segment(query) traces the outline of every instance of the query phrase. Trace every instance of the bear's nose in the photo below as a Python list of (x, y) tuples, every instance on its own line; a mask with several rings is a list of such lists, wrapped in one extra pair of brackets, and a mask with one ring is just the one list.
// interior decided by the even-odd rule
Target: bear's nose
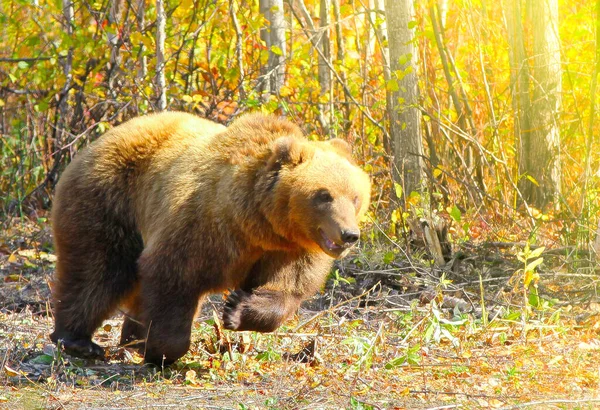
[(352, 244), (358, 241), (360, 234), (359, 230), (354, 230), (350, 229), (352, 230), (343, 230), (341, 234), (341, 238), (344, 243), (347, 244)]

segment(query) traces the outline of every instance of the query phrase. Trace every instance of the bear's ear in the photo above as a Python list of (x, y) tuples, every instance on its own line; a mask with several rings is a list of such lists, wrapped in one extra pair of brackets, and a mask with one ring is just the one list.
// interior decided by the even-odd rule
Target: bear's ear
[(337, 153), (350, 160), (351, 161), (353, 160), (352, 155), (352, 149), (350, 145), (345, 141), (341, 139), (336, 138), (328, 141), (327, 142)]
[(309, 160), (314, 156), (314, 148), (308, 144), (291, 137), (282, 137), (275, 140), (271, 156), (268, 162), (268, 169), (275, 169), (285, 164), (294, 166)]

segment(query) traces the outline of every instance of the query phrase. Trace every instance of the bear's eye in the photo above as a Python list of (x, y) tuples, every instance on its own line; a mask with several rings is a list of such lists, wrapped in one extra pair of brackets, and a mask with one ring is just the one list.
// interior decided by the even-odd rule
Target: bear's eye
[(314, 197), (315, 201), (316, 201), (320, 203), (325, 203), (332, 202), (333, 198), (331, 194), (327, 190), (323, 189), (318, 191), (317, 192)]

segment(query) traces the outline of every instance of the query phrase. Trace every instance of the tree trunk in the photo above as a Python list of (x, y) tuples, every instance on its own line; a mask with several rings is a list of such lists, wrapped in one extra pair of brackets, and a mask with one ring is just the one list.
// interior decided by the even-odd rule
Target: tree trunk
[[(529, 85), (530, 73), (527, 56), (525, 50), (525, 45), (522, 22), (521, 0), (507, 0), (506, 15), (505, 14), (509, 44), (509, 57), (511, 69), (511, 88), (514, 124), (515, 145), (520, 147), (518, 151), (519, 174), (523, 173), (523, 165), (529, 163), (531, 123), (531, 99), (529, 91)], [(519, 191), (523, 192), (527, 182), (524, 177), (518, 181)]]
[(526, 162), (522, 164), (523, 171), (538, 183), (526, 178), (523, 195), (526, 201), (541, 209), (552, 202), (558, 208), (559, 202), (561, 173), (560, 156), (560, 139), (558, 123), (558, 117), (561, 106), (561, 73), (560, 42), (558, 32), (558, 0), (531, 0), (533, 27), (533, 77), (532, 128), (530, 143), (527, 149)]
[(320, 51), (318, 58), (318, 73), (320, 88), (320, 96), (328, 96), (329, 104), (319, 104), (319, 119), (323, 129), (324, 134), (331, 136), (331, 118), (328, 117), (334, 113), (331, 106), (332, 100), (330, 95), (331, 87), (331, 71), (328, 64), (331, 60), (330, 55), (330, 39), (329, 30), (330, 20), (329, 16), (330, 12), (330, 0), (320, 0), (320, 28), (317, 39), (317, 46)]
[(418, 88), (416, 72), (417, 66), (417, 55), (414, 45), (414, 28), (409, 28), (409, 24), (413, 19), (413, 0), (385, 0), (389, 49), (389, 56), (392, 79), (388, 85), (391, 95), (391, 105), (387, 107), (390, 120), (390, 132), (393, 145), (395, 176), (400, 182), (406, 194), (420, 190), (423, 177), (423, 164), (422, 157), (423, 149), (421, 135), (421, 114), (418, 104)]
[[(144, 53), (145, 46), (141, 40), (139, 44), (137, 77), (137, 80), (140, 87), (143, 83), (147, 74), (147, 64), (146, 57)], [(136, 20), (137, 24), (137, 28), (140, 33), (143, 33), (144, 28), (145, 24), (145, 0), (137, 0)]]
[[(271, 50), (270, 52), (271, 47), (270, 30), (268, 26), (271, 22), (270, 5), (270, 0), (259, 0), (259, 10), (265, 21), (265, 24), (261, 27), (260, 32), (260, 37), (264, 44), (270, 56)], [(258, 87), (260, 92), (268, 94), (270, 93), (270, 68), (268, 63), (264, 66), (261, 65), (261, 75)]]
[(110, 56), (107, 74), (108, 92), (112, 99), (117, 99), (117, 94), (115, 88), (115, 83), (118, 71), (121, 65), (121, 60), (119, 51), (121, 46), (121, 40), (119, 34), (119, 24), (121, 19), (122, 9), (122, 0), (114, 0), (109, 3), (108, 19), (108, 23), (115, 28), (115, 32), (107, 32), (108, 43), (110, 50)]
[[(68, 133), (65, 129), (67, 128), (67, 119), (69, 111), (69, 92), (72, 86), (73, 80), (73, 48), (70, 46), (63, 64), (63, 71), (65, 78), (65, 83), (60, 94), (58, 106), (59, 115), (55, 130), (55, 142), (57, 147), (55, 158), (57, 164), (62, 156), (60, 148), (65, 145)], [(68, 36), (72, 37), (73, 33), (74, 15), (73, 0), (62, 0), (63, 10), (63, 16), (64, 22), (63, 27)]]
[[(393, 93), (391, 88), (387, 86), (391, 80), (391, 72), (389, 52), (388, 41), (388, 33), (387, 22), (384, 20), (377, 28), (377, 34), (381, 41), (381, 49), (383, 64), (383, 71), (384, 81), (386, 85), (386, 107), (390, 107), (393, 105), (392, 98)], [(392, 151), (392, 144), (390, 140), (383, 135), (383, 145), (386, 152), (391, 153)], [(385, 7), (384, 0), (377, 0), (376, 3), (377, 11), (385, 13)], [(389, 114), (389, 108), (386, 113), (386, 117), (388, 121), (391, 121)]]
[(242, 30), (240, 26), (239, 22), (237, 18), (237, 9), (234, 5), (234, 1), (232, 0), (230, 2), (230, 14), (232, 21), (236, 34), (236, 46), (235, 50), (239, 73), (239, 86), (238, 86), (240, 98), (242, 101), (246, 99), (246, 94), (244, 86), (244, 82), (245, 72), (243, 60), (243, 39)]
[(164, 69), (165, 63), (165, 59), (164, 55), (166, 20), (163, 0), (156, 0), (156, 10), (157, 14), (156, 25), (157, 25), (156, 32), (156, 83), (157, 105), (157, 111), (165, 111), (167, 103), (166, 98), (166, 86)]
[(285, 63), (286, 53), (285, 22), (283, 0), (270, 0), (270, 36), (269, 61), (268, 66), (271, 77), (270, 84), (270, 91), (274, 94), (278, 94), (285, 81)]
[[(344, 40), (342, 32), (342, 20), (340, 12), (340, 7), (339, 0), (332, 0), (335, 29), (336, 37), (335, 35), (337, 49), (336, 58), (339, 64), (343, 64), (345, 57), (345, 53)], [(342, 105), (344, 118), (343, 129), (344, 133), (348, 133), (351, 127), (350, 114), (350, 105), (347, 96), (342, 92), (344, 99)], [(344, 84), (347, 80), (345, 71), (340, 71), (340, 78)]]

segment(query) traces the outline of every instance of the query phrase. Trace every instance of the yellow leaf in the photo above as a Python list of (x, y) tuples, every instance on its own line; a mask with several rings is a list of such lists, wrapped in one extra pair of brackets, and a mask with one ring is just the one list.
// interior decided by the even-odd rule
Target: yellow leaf
[(131, 359), (133, 363), (138, 364), (142, 363), (144, 359), (143, 358), (138, 352), (134, 352)]
[(8, 258), (8, 262), (11, 263), (17, 263), (18, 261), (18, 259), (16, 253), (12, 253)]
[(287, 97), (293, 94), (293, 90), (289, 87), (284, 85), (280, 89), (280, 93), (279, 91), (280, 96), (285, 97)]
[(7, 365), (4, 366), (4, 367), (6, 374), (10, 377), (15, 377), (19, 375), (20, 373), (20, 372), (11, 368)]

